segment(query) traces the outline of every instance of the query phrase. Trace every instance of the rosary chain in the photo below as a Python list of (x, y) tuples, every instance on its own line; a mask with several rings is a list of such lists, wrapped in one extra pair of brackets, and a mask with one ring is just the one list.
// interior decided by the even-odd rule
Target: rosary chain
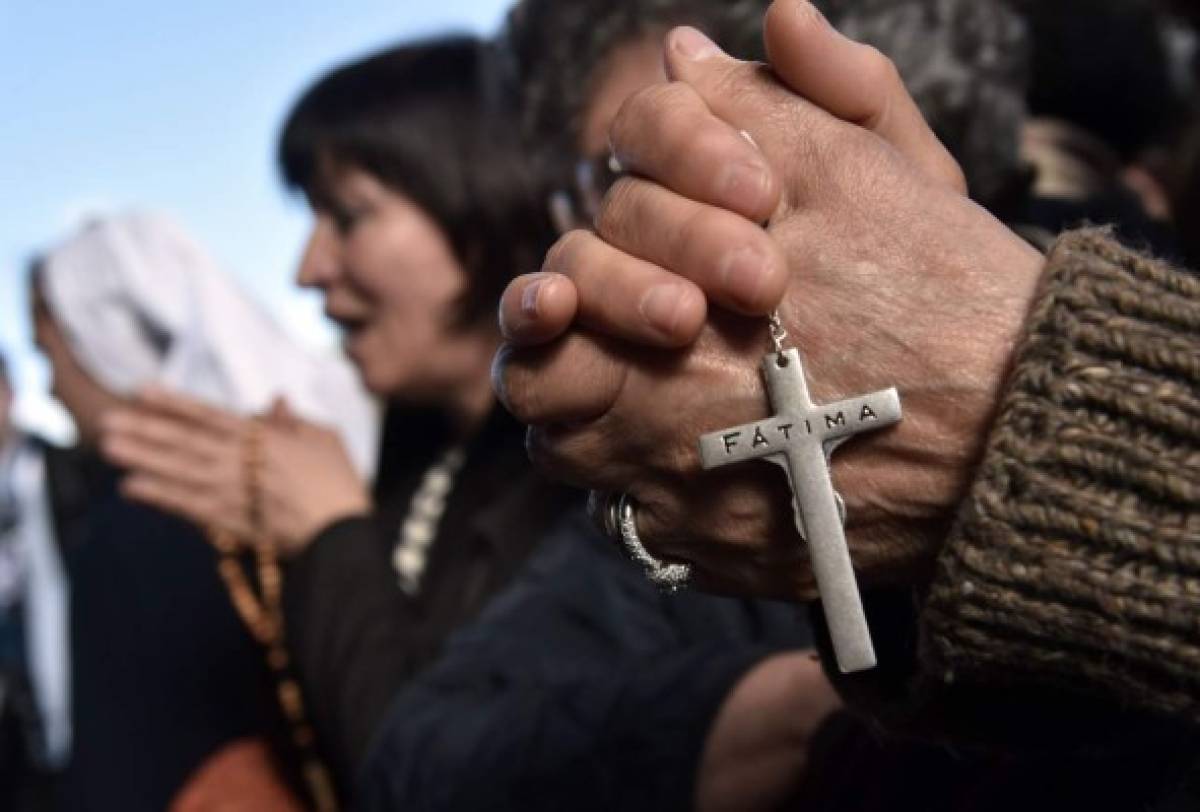
[(769, 315), (769, 323), (770, 335), (775, 354), (780, 356), (784, 351), (788, 334), (777, 309)]
[(253, 540), (260, 598), (240, 560), (238, 540), (229, 532), (212, 528), (208, 534), (219, 554), (218, 569), (237, 613), (264, 651), (268, 665), (275, 675), (278, 702), (292, 733), (292, 743), (300, 758), (302, 776), (316, 812), (338, 812), (338, 803), (330, 772), (316, 751), (315, 734), (305, 709), (301, 689), (292, 672), (285, 642), (282, 601), (282, 574), (276, 545), (265, 531), (259, 472), (263, 463), (262, 443), (263, 421), (257, 418), (251, 424), (243, 445), (243, 471), (248, 504), (247, 511)]

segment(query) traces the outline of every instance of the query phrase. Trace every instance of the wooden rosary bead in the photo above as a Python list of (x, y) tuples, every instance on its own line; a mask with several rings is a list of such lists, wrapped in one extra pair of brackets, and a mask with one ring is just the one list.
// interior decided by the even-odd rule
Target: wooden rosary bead
[(309, 798), (317, 812), (338, 812), (338, 804), (329, 770), (315, 753), (316, 735), (306, 717), (301, 687), (289, 673), (290, 659), (285, 644), (282, 599), (283, 575), (275, 545), (264, 530), (260, 476), (262, 461), (262, 421), (254, 420), (247, 434), (243, 449), (243, 469), (247, 500), (247, 515), (252, 531), (252, 545), (258, 588), (257, 592), (247, 573), (242, 554), (243, 546), (231, 533), (213, 528), (208, 533), (210, 542), (218, 553), (217, 568), (234, 608), (244, 625), (262, 648), (268, 665), (276, 675), (277, 698), (290, 730), (293, 744), (296, 748)]

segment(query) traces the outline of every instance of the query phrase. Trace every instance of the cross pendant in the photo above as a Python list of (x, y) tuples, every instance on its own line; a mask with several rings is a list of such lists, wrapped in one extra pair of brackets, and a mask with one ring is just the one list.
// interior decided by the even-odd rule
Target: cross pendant
[(762, 421), (704, 435), (699, 441), (702, 467), (710, 469), (738, 462), (763, 459), (779, 464), (787, 473), (793, 494), (797, 526), (802, 538), (808, 541), (812, 564), (839, 668), (844, 673), (874, 668), (876, 659), (844, 532), (842, 503), (833, 488), (828, 459), (837, 446), (858, 434), (892, 425), (902, 419), (898, 392), (894, 388), (821, 406), (812, 403), (798, 350), (767, 354), (763, 363), (763, 372), (774, 416)]

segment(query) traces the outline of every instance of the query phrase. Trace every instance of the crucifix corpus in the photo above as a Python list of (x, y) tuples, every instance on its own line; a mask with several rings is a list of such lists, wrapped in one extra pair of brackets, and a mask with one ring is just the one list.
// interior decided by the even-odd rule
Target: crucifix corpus
[(776, 352), (765, 355), (762, 367), (773, 415), (762, 421), (705, 435), (699, 440), (702, 467), (710, 469), (738, 462), (761, 459), (779, 464), (787, 473), (792, 491), (796, 522), (801, 538), (808, 542), (811, 560), (839, 668), (844, 674), (873, 668), (877, 663), (844, 532), (844, 505), (831, 480), (829, 458), (837, 446), (856, 435), (895, 424), (901, 420), (900, 396), (894, 388), (821, 406), (812, 403), (798, 350), (783, 350), (781, 332), (775, 335)]

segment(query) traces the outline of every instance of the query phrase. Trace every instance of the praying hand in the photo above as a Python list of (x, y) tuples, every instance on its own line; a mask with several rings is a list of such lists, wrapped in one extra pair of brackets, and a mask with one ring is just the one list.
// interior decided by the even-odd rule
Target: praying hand
[[(895, 383), (904, 404), (905, 419), (895, 428), (853, 441), (833, 462), (833, 481), (845, 504), (847, 537), (858, 578), (867, 588), (912, 587), (918, 627), (907, 634), (892, 695), (929, 709), (954, 686), (987, 686), (1001, 666), (1005, 683), (1062, 684), (1134, 706), (1197, 715), (1195, 636), (1168, 619), (1195, 615), (1194, 599), (1174, 588), (1175, 568), (1153, 551), (1195, 541), (1176, 503), (1194, 488), (1195, 434), (1181, 441), (1175, 429), (1194, 390), (1196, 295), (1193, 277), (1124, 249), (1101, 230), (1064, 235), (1046, 258), (965, 195), (961, 175), (921, 119), (886, 58), (835, 33), (809, 4), (780, 1), (765, 22), (770, 69), (730, 59), (694, 30), (676, 29), (667, 40), (669, 84), (628, 100), (612, 129), (613, 154), (630, 175), (613, 186), (597, 219), (597, 233), (569, 233), (548, 255), (542, 272), (514, 281), (500, 305), (507, 343), (498, 356), (495, 377), (502, 400), (531, 427), (529, 443), (535, 463), (573, 483), (632, 498), (641, 544), (662, 561), (689, 563), (700, 588), (797, 600), (816, 597), (810, 559), (798, 541), (782, 476), (745, 466), (701, 473), (695, 438), (726, 426), (763, 419), (768, 404), (756, 368), (768, 342), (765, 316), (776, 308), (812, 372), (816, 402)], [(1025, 717), (1020, 713), (991, 715), (977, 697), (955, 724), (962, 735), (985, 738)], [(1113, 433), (1112, 410), (1135, 421), (1136, 445)], [(1132, 580), (1121, 563), (1132, 555), (1141, 576)], [(1187, 691), (1156, 690), (1168, 682)]]

